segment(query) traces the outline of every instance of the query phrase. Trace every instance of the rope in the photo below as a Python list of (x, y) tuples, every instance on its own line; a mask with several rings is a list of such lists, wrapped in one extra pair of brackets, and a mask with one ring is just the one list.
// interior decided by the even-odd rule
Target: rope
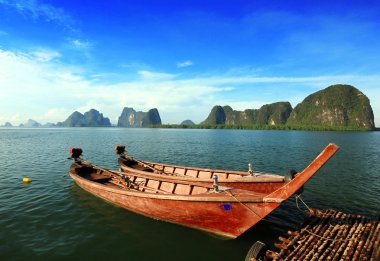
[[(296, 205), (298, 209), (302, 212), (304, 212), (309, 215), (311, 214), (309, 213), (313, 213), (315, 212), (314, 209), (313, 209), (307, 205), (301, 197), (301, 195), (295, 195), (296, 199)], [(299, 206), (298, 203), (298, 199), (300, 200), (307, 209), (307, 211), (302, 210)], [(328, 217), (328, 214), (322, 213), (318, 214), (319, 217)]]
[(237, 202), (238, 202), (248, 209), (250, 211), (259, 217), (262, 218), (262, 217), (249, 207), (242, 202), (237, 199), (232, 193), (231, 190), (228, 190), (228, 191), (232, 198), (233, 197), (236, 201)]
[(298, 204), (298, 199), (300, 199), (300, 200), (305, 206), (310, 213), (312, 210), (303, 200), (301, 197), (301, 195), (296, 195), (296, 202), (298, 209), (300, 209), (302, 211), (299, 207)]
[(355, 241), (360, 240), (357, 238), (341, 239), (336, 239), (328, 238), (324, 237), (312, 232), (305, 228), (304, 231), (306, 231), (306, 232), (315, 236), (322, 239), (334, 242), (336, 241), (347, 242), (352, 240)]
[(156, 169), (152, 166), (144, 162), (134, 158), (133, 157), (126, 154), (123, 154), (123, 156), (131, 160), (135, 161), (139, 163), (145, 167), (149, 168), (154, 171), (159, 173), (160, 174), (164, 174), (162, 173), (168, 174), (170, 174)]
[[(340, 239), (334, 239), (321, 236), (315, 233), (310, 231), (306, 228), (304, 228), (303, 231), (322, 239), (334, 242), (336, 241), (347, 242), (352, 240), (357, 242), (358, 238)], [(301, 195), (296, 195), (296, 204), (298, 209), (303, 212), (300, 208), (298, 204), (298, 199), (302, 202), (309, 212), (309, 213), (313, 213), (313, 209), (308, 206), (303, 200), (301, 197)], [(329, 216), (324, 213), (321, 214), (319, 218), (322, 218), (327, 216)], [(330, 224), (330, 220), (329, 222), (329, 226), (334, 226)], [(340, 226), (339, 224), (339, 228), (340, 230)]]

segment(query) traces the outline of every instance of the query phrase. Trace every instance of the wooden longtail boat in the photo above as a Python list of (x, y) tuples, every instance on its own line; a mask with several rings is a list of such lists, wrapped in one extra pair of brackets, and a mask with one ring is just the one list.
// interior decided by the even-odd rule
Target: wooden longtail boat
[(236, 238), (278, 207), (283, 201), (287, 199), (303, 186), (306, 181), (334, 154), (338, 147), (330, 144), (307, 168), (287, 183), (282, 183), (282, 186), (266, 193), (219, 186), (217, 182), (206, 184), (184, 180), (167, 179), (168, 175), (159, 175), (141, 171), (128, 173), (109, 170), (98, 167), (80, 159), (81, 149), (71, 149), (75, 162), (71, 165), (69, 174), (78, 185), (90, 193), (109, 202), (134, 212), (153, 218), (178, 224), (229, 238)]
[(209, 184), (213, 182), (213, 176), (217, 174), (219, 184), (223, 186), (249, 190), (261, 193), (269, 194), (284, 186), (287, 183), (296, 176), (306, 173), (311, 176), (317, 172), (334, 154), (339, 148), (339, 147), (334, 144), (330, 144), (314, 159), (315, 160), (298, 175), (294, 170), (284, 176), (254, 171), (253, 171), (250, 165), (248, 172), (239, 171), (221, 170), (205, 169), (193, 167), (180, 166), (144, 161), (133, 158), (125, 153), (125, 146), (115, 146), (116, 153), (119, 155), (118, 162), (121, 170), (127, 173), (145, 174), (150, 173), (153, 175), (161, 174), (161, 176), (169, 181), (177, 180), (194, 182), (198, 182), (202, 184)]

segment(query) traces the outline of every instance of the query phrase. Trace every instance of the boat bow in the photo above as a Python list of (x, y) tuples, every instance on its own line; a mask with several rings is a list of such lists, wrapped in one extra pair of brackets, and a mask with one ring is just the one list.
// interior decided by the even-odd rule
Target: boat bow
[(303, 171), (295, 175), (295, 177), (289, 182), (283, 186), (264, 198), (276, 198), (287, 199), (295, 193), (315, 174), (339, 149), (338, 145), (331, 143), (326, 146), (326, 147)]

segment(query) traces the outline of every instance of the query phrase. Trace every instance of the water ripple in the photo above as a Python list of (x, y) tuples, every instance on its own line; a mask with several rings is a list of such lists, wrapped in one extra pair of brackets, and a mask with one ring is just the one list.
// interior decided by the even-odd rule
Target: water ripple
[[(287, 201), (281, 207), (236, 240), (221, 240), (205, 233), (140, 216), (109, 204), (92, 196), (75, 185), (67, 174), (70, 163), (67, 159), (69, 147), (82, 147), (86, 159), (104, 167), (117, 168), (113, 145), (126, 143), (128, 152), (139, 158), (154, 161), (211, 168), (247, 170), (247, 163), (252, 162), (257, 170), (284, 174), (291, 169), (301, 170), (331, 141), (341, 146), (341, 150), (305, 187), (303, 198), (310, 206), (320, 208), (334, 208), (348, 212), (375, 216), (380, 213), (378, 196), (380, 192), (380, 133), (296, 132), (276, 131), (188, 130), (75, 128), (71, 129), (0, 129), (0, 246), (0, 260), (6, 260), (95, 259), (107, 259), (160, 260), (208, 260), (242, 260), (253, 241), (259, 240), (271, 243), (282, 233), (302, 221), (304, 215), (296, 206), (294, 198)], [(23, 177), (31, 177), (32, 183), (24, 185), (21, 181)], [(189, 247), (198, 251), (188, 251)]]

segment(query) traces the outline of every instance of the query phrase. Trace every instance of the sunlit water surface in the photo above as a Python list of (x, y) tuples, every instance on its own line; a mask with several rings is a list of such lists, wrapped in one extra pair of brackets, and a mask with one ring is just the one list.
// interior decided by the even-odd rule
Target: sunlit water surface
[[(235, 260), (243, 260), (251, 245), (258, 239), (272, 246), (277, 237), (302, 222), (304, 215), (297, 207), (294, 198), (287, 201), (267, 218), (256, 225), (236, 240), (224, 240), (202, 232), (172, 224), (147, 218), (114, 206), (91, 195), (77, 186), (67, 174), (71, 162), (67, 160), (69, 147), (81, 147), (84, 151), (84, 158), (98, 165), (109, 168), (118, 168), (113, 149), (114, 144), (125, 144), (129, 153), (138, 158), (152, 161), (211, 168), (247, 170), (247, 163), (253, 163), (256, 170), (284, 174), (291, 169), (302, 170), (330, 142), (338, 144), (342, 149), (307, 183), (302, 197), (309, 206), (317, 208), (332, 208), (347, 212), (375, 216), (380, 215), (380, 132), (322, 132), (276, 131), (207, 130), (154, 129), (85, 128), (34, 129), (0, 128), (0, 260), (104, 260)], [(24, 176), (34, 180), (29, 185), (21, 182)]]

